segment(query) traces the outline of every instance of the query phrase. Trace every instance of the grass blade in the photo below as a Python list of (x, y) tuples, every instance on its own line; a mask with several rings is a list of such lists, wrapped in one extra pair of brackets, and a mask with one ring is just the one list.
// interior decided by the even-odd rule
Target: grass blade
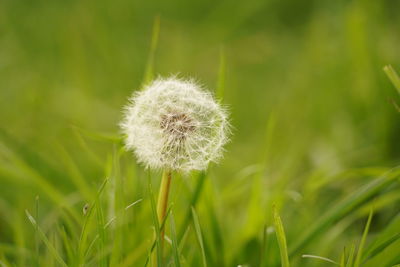
[(345, 251), (343, 251), (343, 253), (341, 255), (340, 263), (340, 267), (345, 267)]
[(49, 251), (57, 262), (62, 266), (64, 267), (68, 267), (68, 266), (59, 254), (55, 248), (48, 239), (44, 233), (38, 225), (36, 221), (26, 209), (25, 211), (26, 215), (31, 223), (38, 232), (38, 234), (40, 238), (46, 246)]
[(399, 267), (400, 265), (400, 264), (398, 264), (400, 261), (400, 254), (395, 255), (389, 262), (389, 263), (384, 266), (385, 267), (394, 267), (398, 266)]
[(354, 267), (358, 267), (360, 266), (362, 254), (365, 243), (369, 230), (373, 214), (373, 210), (371, 208), (369, 215), (364, 231), (362, 237), (358, 250), (356, 259), (354, 265)]
[(383, 69), (389, 78), (392, 83), (395, 87), (400, 94), (400, 78), (396, 72), (391, 65), (388, 65), (383, 68)]
[(355, 250), (355, 246), (353, 243), (350, 249), (350, 252), (347, 260), (346, 267), (353, 267), (354, 256)]
[(268, 227), (264, 226), (263, 231), (263, 235), (262, 246), (260, 258), (260, 266), (262, 267), (266, 265), (266, 261), (267, 247), (268, 242), (267, 244), (268, 237), (267, 232), (267, 228)]
[(377, 255), (385, 249), (395, 242), (400, 239), (400, 233), (397, 234), (380, 243), (374, 248), (370, 249), (369, 251), (365, 253), (364, 258), (365, 258), (364, 262), (367, 261)]
[(198, 240), (201, 251), (202, 257), (203, 266), (206, 267), (207, 267), (206, 255), (205, 252), (203, 240), (202, 236), (201, 229), (198, 217), (196, 212), (194, 208), (193, 207), (191, 208), (192, 212), (192, 216), (195, 230), (197, 239)]
[(153, 222), (155, 230), (156, 238), (155, 242), (156, 248), (156, 256), (157, 266), (160, 267), (162, 266), (161, 241), (160, 243), (161, 238), (160, 231), (160, 227), (158, 219), (157, 212), (154, 195), (152, 188), (150, 173), (149, 171), (148, 178), (148, 185), (149, 195), (151, 203), (152, 214)]
[[(155, 239), (151, 247), (147, 258), (144, 266), (147, 266), (150, 260), (151, 255), (156, 247), (157, 241), (157, 239)], [(170, 206), (167, 211), (166, 214), (166, 215), (163, 220), (160, 227), (160, 233), (162, 228), (163, 230), (166, 222), (172, 209), (172, 206)]]
[(77, 165), (74, 160), (72, 155), (66, 150), (66, 148), (61, 145), (57, 144), (56, 147), (60, 160), (66, 168), (66, 170), (68, 174), (68, 176), (82, 195), (83, 195), (85, 199), (89, 200), (93, 200), (94, 194)]
[(175, 222), (174, 217), (172, 212), (171, 211), (170, 218), (170, 228), (172, 244), (172, 249), (173, 253), (174, 263), (176, 267), (180, 267), (181, 266), (180, 263), (179, 253), (177, 240)]
[(276, 234), (279, 246), (281, 259), (281, 266), (284, 267), (288, 267), (290, 266), (289, 261), (287, 247), (286, 239), (284, 231), (284, 228), (280, 217), (277, 211), (275, 206), (273, 206), (273, 220)]
[(328, 258), (315, 255), (310, 255), (304, 254), (306, 255), (302, 255), (302, 258), (311, 258), (320, 260), (331, 263), (337, 265), (338, 265), (340, 264)]
[(273, 227), (272, 226), (268, 227), (266, 225), (264, 226), (263, 237), (262, 250), (260, 262), (260, 267), (265, 267), (269, 266), (269, 264), (268, 259), (271, 258), (272, 252), (273, 254), (272, 249), (271, 250), (274, 241), (272, 237), (275, 231)]
[(322, 233), (330, 226), (361, 206), (368, 201), (382, 190), (394, 182), (399, 175), (400, 168), (398, 167), (389, 171), (380, 177), (375, 179), (366, 185), (360, 188), (359, 190), (347, 197), (327, 212), (302, 235), (300, 237), (291, 247), (289, 251), (289, 256), (294, 256), (303, 248)]
[(13, 151), (9, 149), (0, 141), (0, 150), (4, 156), (8, 158), (12, 162), (12, 166), (4, 166), (5, 168), (4, 170), (0, 165), (0, 173), (6, 172), (5, 175), (15, 178), (22, 178), (20, 177), (28, 178), (28, 182), (33, 184), (37, 186), (41, 191), (58, 205), (67, 208), (70, 215), (74, 217), (74, 219), (79, 220), (78, 214), (70, 207), (66, 203), (65, 199), (63, 195), (56, 186), (49, 182), (48, 177), (45, 177), (32, 166), (21, 157)]
[(152, 32), (152, 37), (151, 42), (149, 55), (145, 71), (143, 84), (147, 84), (148, 83), (153, 79), (154, 73), (154, 64), (155, 54), (158, 42), (160, 27), (160, 17), (156, 16), (154, 20), (154, 22)]
[(64, 226), (63, 226), (58, 229), (58, 231), (60, 236), (64, 247), (67, 259), (71, 259), (69, 260), (75, 264), (74, 260), (75, 262), (77, 258), (76, 255), (76, 250), (75, 252), (72, 246), (72, 244), (73, 244), (71, 239), (69, 238)]
[(107, 265), (107, 258), (105, 254), (105, 250), (104, 248), (106, 244), (106, 234), (104, 226), (105, 224), (104, 216), (100, 201), (100, 197), (99, 195), (96, 199), (96, 210), (97, 224), (97, 228), (99, 239), (98, 247), (99, 261), (99, 266), (102, 267), (106, 267)]
[(87, 235), (87, 227), (93, 213), (93, 211), (97, 204), (97, 200), (103, 191), (108, 181), (108, 178), (106, 178), (101, 185), (98, 191), (96, 196), (96, 200), (94, 200), (92, 204), (89, 208), (86, 214), (84, 222), (82, 228), (79, 240), (78, 247), (78, 263), (81, 264), (83, 260), (84, 262), (85, 256), (84, 248), (85, 244)]
[(204, 172), (200, 172), (198, 177), (197, 178), (197, 183), (193, 194), (190, 201), (190, 205), (188, 209), (184, 218), (184, 220), (181, 227), (181, 231), (179, 232), (178, 237), (179, 243), (181, 243), (186, 230), (190, 222), (192, 214), (191, 208), (196, 206), (197, 203), (202, 191), (206, 177), (206, 173)]
[(276, 122), (274, 113), (270, 113), (269, 117), (265, 128), (264, 139), (261, 152), (259, 158), (260, 167), (257, 172), (255, 172), (253, 176), (252, 187), (249, 200), (247, 205), (247, 209), (248, 213), (246, 226), (244, 227), (243, 234), (241, 238), (243, 242), (248, 239), (259, 231), (267, 219), (262, 215), (258, 212), (264, 208), (262, 205), (263, 199), (263, 178), (266, 171), (268, 167), (270, 155), (270, 149), (273, 142), (273, 136), (275, 129)]
[(215, 201), (213, 196), (207, 196), (207, 211), (209, 219), (209, 225), (210, 223), (209, 231), (211, 238), (212, 236), (212, 241), (208, 243), (210, 247), (210, 253), (208, 253), (208, 260), (214, 264), (212, 265), (221, 266), (226, 266), (225, 261), (225, 246), (223, 238), (219, 220), (215, 206)]
[[(35, 241), (35, 245), (36, 261), (37, 266), (40, 266), (40, 251), (39, 246), (40, 248), (39, 240), (38, 227), (38, 223), (36, 223)], [(39, 219), (39, 196), (36, 196), (35, 201), (35, 217), (38, 221)]]

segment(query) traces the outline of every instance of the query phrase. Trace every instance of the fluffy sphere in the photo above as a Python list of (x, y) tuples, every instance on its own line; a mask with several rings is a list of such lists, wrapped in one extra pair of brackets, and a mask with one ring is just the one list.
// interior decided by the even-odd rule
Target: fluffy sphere
[(127, 148), (133, 150), (138, 160), (150, 168), (175, 170), (186, 172), (193, 170), (205, 170), (210, 162), (215, 162), (221, 158), (224, 144), (228, 141), (229, 126), (227, 112), (213, 98), (211, 94), (192, 81), (173, 78), (155, 80), (141, 91), (135, 92), (125, 110), (125, 117), (121, 125), (122, 130), (126, 137), (125, 141)]

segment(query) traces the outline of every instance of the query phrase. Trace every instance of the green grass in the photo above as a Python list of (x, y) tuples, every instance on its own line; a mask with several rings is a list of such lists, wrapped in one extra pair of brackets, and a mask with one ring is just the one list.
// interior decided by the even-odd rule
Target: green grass
[(176, 229), (174, 217), (172, 213), (171, 212), (170, 219), (170, 230), (172, 242), (172, 250), (173, 254), (174, 264), (176, 267), (180, 267), (181, 266), (180, 261), (180, 255), (176, 233)]
[(36, 221), (28, 211), (26, 211), (26, 214), (29, 220), (35, 228), (36, 232), (37, 231), (40, 238), (43, 242), (48, 250), (60, 265), (65, 267), (68, 266), (64, 261), (55, 248), (50, 241), (46, 236), (43, 231), (39, 228)]
[(192, 215), (194, 227), (197, 239), (200, 249), (202, 257), (202, 261), (203, 267), (207, 267), (206, 253), (205, 253), (203, 237), (200, 225), (198, 216), (194, 208), (192, 206)]
[(281, 266), (284, 267), (290, 267), (288, 254), (287, 243), (283, 225), (280, 217), (277, 211), (275, 205), (273, 208), (273, 217), (274, 225), (280, 252), (281, 258)]
[(361, 263), (361, 260), (363, 255), (363, 251), (366, 240), (370, 227), (371, 222), (373, 215), (373, 211), (371, 208), (371, 211), (370, 211), (366, 225), (358, 248), (357, 255), (354, 265), (354, 267), (359, 267)]
[[(400, 265), (400, 141), (399, 86), (400, 57), (398, 32), (400, 3), (396, 1), (337, 1), (253, 0), (234, 3), (230, 1), (170, 1), (164, 4), (123, 0), (111, 1), (5, 1), (0, 1), (0, 266), (156, 266), (153, 258), (163, 259), (163, 266), (250, 266), (292, 266), (311, 267), (334, 266), (392, 267)], [(159, 226), (154, 206), (162, 173), (144, 169), (124, 147), (118, 124), (122, 116), (122, 109), (132, 92), (159, 75), (166, 76), (171, 74), (194, 78), (215, 94), (231, 113), (232, 138), (220, 163), (214, 164), (206, 171), (173, 178), (167, 219)], [(162, 250), (158, 236), (163, 226), (166, 237)]]

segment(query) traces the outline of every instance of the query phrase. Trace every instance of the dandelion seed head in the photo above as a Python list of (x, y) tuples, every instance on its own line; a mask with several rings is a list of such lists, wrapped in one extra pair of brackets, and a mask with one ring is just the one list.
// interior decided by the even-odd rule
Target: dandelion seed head
[(139, 162), (151, 168), (176, 170), (186, 172), (193, 170), (205, 170), (210, 162), (216, 162), (222, 157), (223, 147), (227, 142), (230, 128), (226, 110), (214, 100), (211, 94), (192, 81), (173, 78), (157, 79), (140, 91), (134, 94), (125, 110), (125, 117), (120, 125), (126, 137), (125, 142), (128, 149), (133, 150)]

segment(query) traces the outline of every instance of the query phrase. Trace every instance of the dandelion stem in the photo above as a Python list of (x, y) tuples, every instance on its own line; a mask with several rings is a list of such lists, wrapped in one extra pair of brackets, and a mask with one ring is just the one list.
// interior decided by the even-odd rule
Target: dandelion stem
[[(163, 172), (158, 198), (157, 207), (157, 213), (160, 227), (162, 225), (166, 215), (168, 203), (168, 198), (169, 194), (172, 175), (171, 171), (168, 170)], [(164, 231), (165, 233), (164, 226), (160, 231), (160, 238), (161, 246), (162, 248), (164, 237)]]

